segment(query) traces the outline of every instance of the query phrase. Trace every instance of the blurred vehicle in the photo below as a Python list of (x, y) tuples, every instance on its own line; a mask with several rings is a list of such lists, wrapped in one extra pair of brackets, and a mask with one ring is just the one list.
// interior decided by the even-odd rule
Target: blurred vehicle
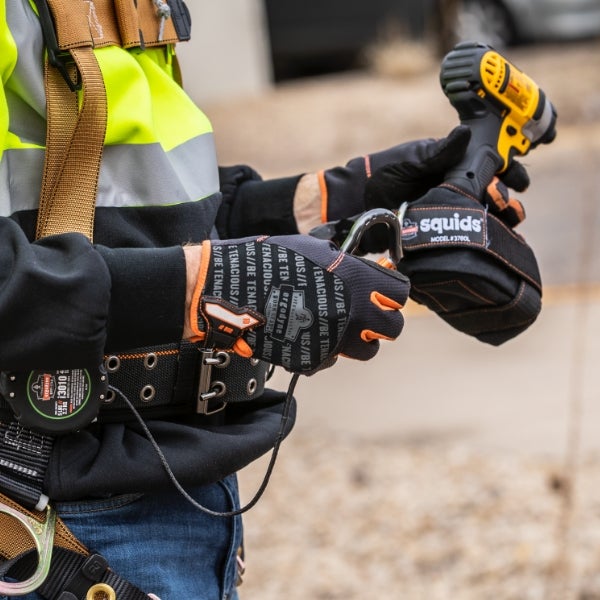
[(600, 35), (600, 0), (371, 0), (367, 1), (345, 0), (265, 0), (265, 10), (270, 40), (273, 74), (276, 81), (289, 78), (335, 71), (360, 66), (363, 51), (369, 45), (393, 34), (414, 39), (427, 38), (441, 55), (461, 40), (474, 40), (487, 43), (499, 49), (515, 43), (580, 39)]
[(450, 17), (449, 27), (455, 40), (475, 40), (487, 43), (497, 48), (505, 47), (516, 43), (546, 41), (569, 41), (593, 37), (600, 34), (600, 0), (462, 0), (454, 3), (450, 0), (450, 4), (456, 4), (448, 10), (455, 12)]
[(423, 36), (428, 26), (428, 17), (437, 0), (371, 0), (367, 2), (352, 0), (264, 0), (270, 41), (273, 72), (276, 81), (287, 78), (335, 71), (359, 66), (363, 49), (381, 37), (395, 31), (400, 35), (419, 38)]

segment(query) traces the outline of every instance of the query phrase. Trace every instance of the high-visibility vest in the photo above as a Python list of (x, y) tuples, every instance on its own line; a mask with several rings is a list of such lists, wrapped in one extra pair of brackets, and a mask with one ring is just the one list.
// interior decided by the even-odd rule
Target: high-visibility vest
[[(103, 207), (160, 206), (200, 200), (218, 192), (218, 173), (212, 127), (207, 117), (187, 96), (175, 78), (176, 66), (174, 44), (126, 48), (111, 44), (93, 49), (105, 83), (107, 103), (107, 124), (99, 178), (96, 206)], [(0, 216), (7, 216), (21, 210), (35, 209), (38, 205), (45, 150), (46, 116), (43, 69), (44, 45), (39, 21), (33, 3), (11, 0), (0, 0), (0, 75), (2, 79), (0, 90)], [(93, 1), (80, 4), (94, 5)]]

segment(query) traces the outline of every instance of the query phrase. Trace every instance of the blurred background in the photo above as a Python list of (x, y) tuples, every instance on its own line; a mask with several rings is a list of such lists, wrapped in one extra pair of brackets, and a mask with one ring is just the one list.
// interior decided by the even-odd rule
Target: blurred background
[[(414, 0), (355, 2), (351, 0), (221, 0), (216, 3), (190, 2), (195, 40), (179, 49), (187, 89), (213, 121), (221, 164), (247, 163), (271, 178), (345, 163), (348, 159), (412, 139), (445, 135), (459, 120), (438, 85), (440, 60), (456, 41), (470, 39), (490, 43), (537, 82), (558, 110), (558, 136), (552, 145), (539, 147), (521, 159), (533, 179), (529, 190), (521, 195), (528, 217), (518, 228), (536, 252), (545, 286), (542, 314), (524, 334), (496, 349), (456, 332), (434, 315), (411, 303), (405, 309), (406, 327), (398, 342), (384, 345), (376, 360), (364, 364), (342, 359), (329, 371), (299, 381), (297, 427), (283, 445), (267, 494), (246, 517), (247, 574), (240, 592), (243, 600), (355, 600), (377, 597), (428, 600), (515, 599), (600, 600), (600, 260), (600, 192), (600, 0)], [(249, 501), (263, 477), (267, 459), (261, 459), (240, 473), (242, 495)], [(285, 390), (290, 375), (276, 370), (272, 385)]]

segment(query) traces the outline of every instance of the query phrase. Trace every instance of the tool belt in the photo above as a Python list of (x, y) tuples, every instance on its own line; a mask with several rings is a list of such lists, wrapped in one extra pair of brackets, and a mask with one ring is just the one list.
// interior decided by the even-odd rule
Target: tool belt
[[(102, 556), (92, 554), (75, 538), (55, 515), (43, 490), (45, 474), (52, 450), (53, 436), (38, 433), (22, 426), (16, 421), (8, 403), (0, 396), (0, 533), (0, 594), (12, 595), (28, 593), (35, 590), (46, 598), (62, 600), (84, 599), (96, 597), (123, 600), (138, 600), (148, 596), (110, 570)], [(234, 354), (199, 348), (186, 341), (180, 345), (167, 345), (107, 355), (105, 361), (110, 390), (99, 412), (98, 422), (123, 422), (135, 418), (122, 396), (126, 396), (144, 419), (161, 418), (177, 418), (187, 414), (213, 415), (225, 409), (228, 404), (251, 400), (262, 395), (269, 370), (266, 362), (244, 359)], [(17, 583), (1, 582), (2, 576), (16, 579)]]
[[(220, 412), (229, 404), (252, 400), (262, 395), (270, 369), (267, 363), (254, 359), (246, 359), (232, 353), (199, 348), (195, 344), (183, 343), (143, 348), (106, 355), (104, 363), (108, 379), (108, 391), (100, 407), (98, 422), (105, 423), (134, 421), (135, 417), (124, 398), (132, 404), (144, 419), (171, 419), (190, 414), (210, 415)], [(15, 417), (12, 408), (0, 394), (0, 421), (9, 422)]]
[(522, 237), (493, 215), (479, 201), (442, 186), (429, 192), (422, 198), (409, 204), (402, 221), (402, 246), (404, 255), (397, 268), (411, 279), (410, 298), (428, 307), (454, 328), (487, 343), (498, 345), (518, 335), (535, 321), (541, 309), (541, 281), (537, 263), (533, 252)]

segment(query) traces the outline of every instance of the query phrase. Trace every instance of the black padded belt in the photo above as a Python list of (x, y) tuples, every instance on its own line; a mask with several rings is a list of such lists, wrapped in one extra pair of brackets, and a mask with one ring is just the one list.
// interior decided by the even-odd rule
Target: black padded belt
[(167, 418), (190, 413), (212, 414), (221, 410), (228, 404), (252, 400), (262, 395), (269, 368), (268, 364), (262, 361), (243, 358), (233, 353), (201, 349), (196, 345), (185, 342), (180, 345), (171, 345), (137, 349), (133, 351), (113, 354), (104, 357), (109, 383), (109, 393), (100, 411), (99, 422), (110, 422), (128, 420), (134, 417), (121, 396), (126, 396), (144, 418)]

